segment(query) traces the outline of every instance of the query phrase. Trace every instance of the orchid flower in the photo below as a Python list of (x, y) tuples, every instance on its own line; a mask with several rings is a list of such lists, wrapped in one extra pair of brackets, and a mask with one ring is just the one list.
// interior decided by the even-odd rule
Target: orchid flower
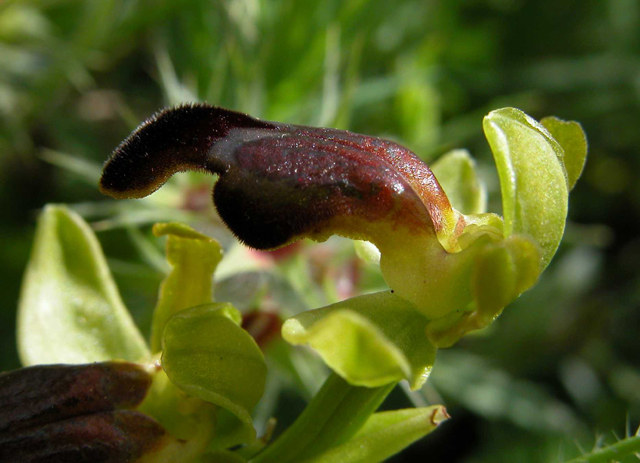
[[(268, 434), (258, 440), (250, 414), (265, 390), (266, 364), (258, 343), (241, 326), (241, 313), (229, 303), (214, 301), (212, 277), (223, 255), (220, 243), (179, 223), (155, 224), (153, 234), (165, 238), (170, 272), (161, 284), (148, 346), (123, 304), (93, 230), (76, 214), (62, 206), (47, 206), (40, 217), (34, 247), (24, 280), (18, 319), (19, 352), (25, 369), (0, 376), (0, 397), (16, 403), (8, 413), (0, 413), (0, 428), (13, 427), (0, 444), (0, 450), (29, 458), (40, 450), (24, 442), (43, 444), (43, 455), (60, 455), (77, 445), (89, 445), (99, 462), (128, 457), (132, 461), (229, 461), (251, 463), (381, 461), (432, 431), (449, 416), (442, 406), (373, 413), (399, 380), (406, 379), (414, 390), (422, 386), (434, 364), (437, 348), (450, 346), (468, 332), (488, 326), (517, 295), (532, 287), (555, 253), (562, 237), (568, 209), (568, 194), (581, 173), (586, 155), (586, 140), (579, 124), (548, 117), (539, 123), (512, 107), (494, 111), (485, 117), (484, 129), (499, 170), (504, 217), (485, 212), (485, 194), (470, 156), (460, 149), (443, 156), (431, 169), (413, 153), (395, 142), (344, 131), (266, 122), (232, 111), (197, 103), (162, 111), (141, 125), (114, 152), (104, 167), (100, 190), (117, 198), (138, 198), (153, 193), (177, 171), (203, 170), (218, 176), (212, 198), (223, 221), (242, 243), (261, 251), (283, 247), (306, 237), (320, 242), (335, 234), (354, 239), (358, 255), (378, 262), (390, 290), (359, 296), (290, 317), (282, 326), (283, 338), (291, 344), (309, 344), (334, 371), (294, 424), (270, 444)], [(100, 431), (90, 437), (84, 432), (88, 427)], [(24, 384), (35, 383), (34, 396)]]
[[(219, 176), (213, 190), (213, 201), (222, 220), (240, 241), (255, 249), (276, 249), (306, 237), (320, 242), (335, 234), (372, 243), (380, 252), (380, 270), (391, 291), (357, 297), (296, 316), (283, 324), (283, 337), (293, 344), (310, 343), (333, 369), (353, 384), (376, 387), (405, 377), (415, 389), (424, 382), (435, 357), (436, 348), (450, 346), (468, 332), (486, 327), (522, 292), (532, 287), (555, 253), (563, 235), (568, 207), (568, 194), (581, 172), (586, 156), (586, 139), (578, 123), (548, 117), (539, 123), (515, 108), (495, 110), (485, 117), (483, 126), (497, 164), (503, 202), (503, 217), (482, 210), (477, 192), (469, 191), (472, 184), (450, 180), (465, 170), (474, 178), (473, 163), (467, 154), (450, 155), (442, 183), (418, 156), (395, 142), (346, 131), (261, 121), (244, 114), (204, 104), (191, 104), (161, 111), (142, 124), (114, 151), (104, 168), (100, 189), (115, 198), (141, 198), (159, 189), (176, 171), (201, 170)], [(452, 198), (464, 198), (466, 193), (474, 207), (460, 199), (457, 210), (441, 184), (450, 184)]]

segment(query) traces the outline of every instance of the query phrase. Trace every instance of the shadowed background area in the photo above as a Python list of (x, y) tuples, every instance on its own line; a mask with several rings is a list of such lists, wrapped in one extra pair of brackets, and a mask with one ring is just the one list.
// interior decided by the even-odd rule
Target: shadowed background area
[[(94, 225), (124, 298), (144, 332), (148, 332), (151, 312), (164, 271), (160, 245), (148, 231), (155, 221), (182, 220), (219, 238), (228, 249), (234, 239), (224, 231), (210, 205), (212, 178), (197, 174), (178, 175), (148, 200), (115, 202), (99, 194), (97, 185), (103, 161), (136, 126), (163, 106), (202, 101), (279, 122), (347, 129), (398, 141), (429, 162), (453, 148), (467, 148), (478, 161), (489, 190), (489, 210), (500, 211), (497, 177), (481, 127), (482, 116), (492, 109), (513, 105), (538, 118), (549, 115), (581, 121), (590, 141), (587, 167), (570, 198), (569, 222), (562, 248), (537, 286), (510, 306), (492, 328), (440, 353), (432, 377), (421, 394), (408, 395), (398, 388), (384, 405), (391, 408), (427, 403), (445, 403), (453, 418), (433, 435), (409, 448), (392, 461), (422, 461), (426, 455), (437, 462), (559, 462), (578, 453), (578, 444), (589, 450), (601, 433), (609, 443), (640, 423), (640, 238), (640, 183), (634, 180), (640, 173), (640, 5), (634, 0), (452, 0), (363, 1), (313, 0), (298, 2), (263, 0), (214, 1), (34, 0), (3, 2), (0, 7), (0, 272), (2, 287), (0, 310), (0, 371), (19, 367), (15, 345), (15, 316), (21, 278), (29, 254), (37, 212), (46, 202), (67, 202)], [(215, 297), (233, 301), (242, 311), (265, 305), (285, 316), (382, 286), (377, 272), (356, 263), (350, 243), (332, 239), (325, 245), (301, 245), (290, 254), (264, 254), (255, 258), (284, 263), (282, 269), (247, 273), (220, 282)], [(258, 411), (257, 423), (274, 413), (285, 425), (298, 414), (319, 380), (312, 366), (298, 365), (298, 376), (312, 379), (272, 384)], [(276, 338), (268, 354), (276, 358), (283, 347)]]

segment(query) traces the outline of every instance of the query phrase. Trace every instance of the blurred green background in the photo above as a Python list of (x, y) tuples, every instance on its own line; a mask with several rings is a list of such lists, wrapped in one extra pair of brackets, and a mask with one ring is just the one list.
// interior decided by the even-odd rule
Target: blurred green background
[[(482, 116), (492, 109), (513, 105), (538, 118), (548, 115), (581, 121), (589, 139), (589, 157), (584, 175), (571, 196), (569, 221), (563, 247), (537, 286), (510, 306), (488, 332), (467, 338), (454, 348), (440, 352), (433, 374), (422, 394), (393, 393), (386, 406), (444, 402), (453, 417), (441, 430), (397, 456), (394, 461), (468, 462), (557, 462), (572, 457), (600, 442), (612, 442), (639, 427), (640, 410), (640, 181), (640, 3), (636, 0), (404, 0), (207, 1), (125, 0), (6, 0), (0, 6), (0, 276), (3, 297), (0, 307), (0, 371), (18, 367), (14, 330), (21, 277), (28, 258), (38, 209), (48, 202), (70, 203), (95, 226), (127, 304), (142, 327), (147, 327), (163, 272), (160, 244), (149, 238), (149, 223), (160, 220), (184, 220), (215, 234), (231, 247), (208, 204), (212, 179), (193, 175), (178, 177), (163, 194), (140, 202), (114, 202), (99, 195), (96, 185), (101, 163), (131, 130), (162, 106), (199, 100), (282, 122), (335, 127), (395, 139), (429, 161), (452, 148), (468, 148), (477, 160), (490, 192), (491, 210), (500, 212), (496, 175), (481, 128)], [(219, 285), (218, 297), (232, 299), (246, 309), (259, 301), (284, 315), (382, 284), (372, 269), (358, 268), (358, 280), (352, 277), (353, 250), (339, 240), (319, 247), (305, 246), (278, 271), (262, 266), (260, 272), (237, 274)], [(272, 383), (259, 415), (276, 413), (287, 424), (305, 404), (304, 385)], [(314, 389), (313, 357), (306, 353), (289, 366)], [(229, 261), (244, 266), (243, 254)], [(286, 349), (275, 339), (272, 351)]]

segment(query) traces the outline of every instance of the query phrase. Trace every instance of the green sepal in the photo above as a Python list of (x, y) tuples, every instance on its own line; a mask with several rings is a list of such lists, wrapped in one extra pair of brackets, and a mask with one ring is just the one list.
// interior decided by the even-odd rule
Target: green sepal
[(225, 315), (225, 310), (220, 310), (220, 304), (211, 304), (184, 310), (170, 318), (164, 327), (162, 365), (170, 380), (182, 390), (191, 395), (215, 404), (231, 412), (243, 426), (241, 442), (249, 442), (255, 439), (255, 431), (252, 425), (251, 412), (263, 394), (266, 377), (266, 365), (261, 351), (251, 336)]
[(156, 237), (167, 236), (166, 251), (167, 259), (172, 268), (171, 273), (166, 277), (161, 286), (158, 302), (154, 312), (151, 336), (151, 348), (154, 353), (160, 351), (162, 334), (165, 324), (170, 317), (182, 310), (199, 305), (213, 302), (213, 274), (222, 257), (222, 249), (220, 245), (215, 239), (199, 233), (187, 226), (179, 223), (161, 223), (154, 225), (153, 232)]
[(230, 411), (224, 408), (218, 408), (216, 412), (215, 423), (216, 424), (215, 435), (210, 443), (209, 448), (223, 449), (232, 448), (244, 444), (251, 444), (256, 442), (255, 435), (244, 421), (239, 420), (237, 416)]
[(485, 328), (499, 315), (506, 306), (523, 292), (535, 284), (540, 273), (540, 252), (538, 246), (528, 237), (513, 235), (504, 240), (486, 244), (476, 259), (471, 277), (471, 285), (474, 302), (467, 307), (431, 322), (427, 327), (427, 334), (431, 342), (439, 348), (450, 347), (468, 332)]
[(443, 406), (436, 405), (425, 408), (418, 408), (375, 413), (368, 420), (360, 430), (347, 442), (332, 448), (318, 456), (304, 461), (304, 463), (374, 463), (381, 462), (438, 428), (438, 425), (449, 418)]
[(564, 231), (568, 207), (568, 181), (563, 162), (564, 152), (560, 145), (543, 126), (521, 111), (513, 108), (503, 108), (490, 113), (484, 118), (483, 127), (495, 159), (500, 180), (502, 197), (505, 235), (520, 234), (531, 236), (541, 247), (542, 268), (546, 267), (557, 250)]
[(18, 322), (18, 351), (23, 365), (63, 363), (72, 364), (97, 362), (115, 359), (138, 361), (148, 358), (150, 354), (143, 338), (122, 301), (96, 236), (89, 226), (80, 216), (63, 206), (47, 205), (39, 217), (34, 245), (24, 278), (19, 305)]
[(308, 344), (318, 352), (328, 366), (354, 386), (376, 387), (407, 378), (413, 390), (421, 387), (426, 380), (435, 359), (436, 349), (427, 339), (424, 331), (429, 319), (420, 314), (412, 304), (388, 291), (353, 298), (320, 309), (304, 312), (286, 321), (282, 329), (283, 338), (291, 344)]
[(564, 152), (563, 162), (567, 175), (569, 190), (573, 189), (584, 168), (588, 149), (586, 136), (580, 124), (574, 121), (565, 121), (553, 116), (543, 118), (540, 122), (560, 145)]
[(431, 169), (440, 183), (453, 207), (464, 214), (478, 214), (486, 212), (487, 195), (486, 188), (476, 172), (476, 163), (466, 150), (459, 149), (450, 151), (439, 158), (436, 162), (431, 165)]
[[(181, 456), (188, 461), (187, 454), (198, 455), (202, 454), (210, 443), (215, 431), (217, 407), (199, 398), (188, 395), (171, 382), (164, 371), (158, 368), (157, 360), (150, 367), (155, 370), (153, 382), (144, 401), (140, 406), (138, 410), (156, 419), (170, 435), (184, 444), (184, 448), (181, 449)], [(166, 461), (161, 459), (157, 461)]]
[(242, 320), (242, 313), (237, 309), (230, 303), (226, 302), (216, 302), (208, 304), (204, 304), (201, 306), (193, 307), (195, 308), (199, 307), (203, 310), (210, 310), (213, 314), (224, 317), (230, 320), (238, 326), (241, 326)]
[(475, 266), (472, 281), (475, 303), (483, 319), (481, 324), (485, 326), (499, 314), (501, 310), (521, 293), (534, 284), (540, 272), (539, 263), (539, 253), (534, 243), (525, 237), (513, 236), (500, 243), (496, 243), (488, 246), (479, 257)]

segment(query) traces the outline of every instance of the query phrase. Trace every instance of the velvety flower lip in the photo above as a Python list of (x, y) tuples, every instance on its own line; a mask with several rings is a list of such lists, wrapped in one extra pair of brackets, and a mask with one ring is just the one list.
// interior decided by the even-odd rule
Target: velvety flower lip
[(242, 242), (257, 249), (277, 248), (306, 236), (322, 241), (332, 234), (378, 241), (391, 230), (404, 228), (418, 234), (436, 234), (445, 245), (456, 228), (459, 218), (429, 167), (409, 150), (394, 142), (340, 130), (265, 122), (240, 113), (203, 104), (192, 104), (164, 110), (146, 121), (117, 148), (106, 163), (100, 185), (101, 191), (116, 198), (137, 198), (146, 196), (156, 190), (175, 172), (187, 170), (203, 170), (220, 176), (214, 188), (213, 199), (221, 217)]

